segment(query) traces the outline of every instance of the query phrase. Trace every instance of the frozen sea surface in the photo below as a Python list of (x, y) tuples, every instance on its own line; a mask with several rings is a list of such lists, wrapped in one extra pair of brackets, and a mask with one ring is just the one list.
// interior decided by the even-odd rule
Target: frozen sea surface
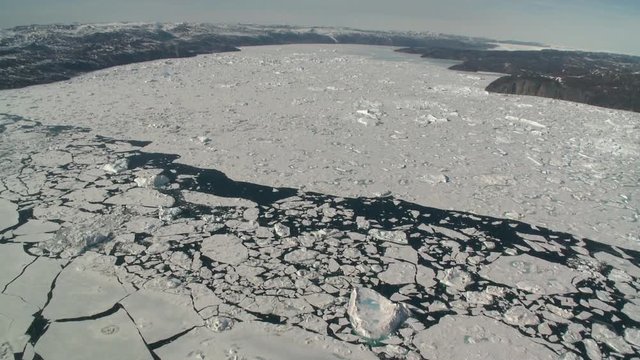
[[(297, 359), (304, 353), (317, 358), (380, 359), (460, 358), (489, 359), (504, 357), (506, 349), (522, 358), (631, 357), (638, 352), (640, 267), (637, 239), (638, 115), (543, 99), (490, 95), (481, 90), (491, 75), (458, 73), (426, 63), (375, 60), (340, 46), (287, 46), (244, 49), (241, 53), (152, 62), (104, 70), (61, 83), (0, 92), (0, 174), (0, 358), (46, 359), (65, 358), (144, 358)], [(401, 306), (411, 316), (373, 343), (352, 325), (348, 302), (354, 288), (372, 289), (382, 296), (377, 303)]]

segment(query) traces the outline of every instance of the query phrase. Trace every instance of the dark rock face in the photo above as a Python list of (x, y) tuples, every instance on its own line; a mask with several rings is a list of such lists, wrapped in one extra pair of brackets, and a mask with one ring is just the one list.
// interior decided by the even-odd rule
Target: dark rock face
[(468, 49), (430, 48), (412, 48), (397, 50), (431, 58), (461, 60), (461, 64), (454, 65), (449, 69), (465, 71), (483, 71), (510, 74), (491, 83), (485, 90), (498, 93), (537, 96), (572, 101), (610, 108), (640, 112), (640, 57), (616, 54), (550, 50), (534, 51), (499, 51)]
[(0, 90), (64, 80), (83, 73), (114, 66), (166, 58), (192, 57), (201, 54), (235, 51), (241, 46), (314, 43), (325, 44), (339, 43), (423, 47), (444, 46), (457, 49), (487, 49), (493, 47), (484, 40), (440, 35), (323, 28), (297, 28), (286, 26), (219, 26), (208, 24), (117, 24), (113, 25), (40, 25), (23, 26), (0, 31)]
[(542, 76), (508, 76), (500, 78), (489, 85), (485, 90), (497, 93), (525, 95), (530, 95), (578, 102), (610, 108), (628, 110), (640, 112), (640, 77), (629, 75), (628, 78), (608, 82), (604, 77), (578, 78), (550, 78)]

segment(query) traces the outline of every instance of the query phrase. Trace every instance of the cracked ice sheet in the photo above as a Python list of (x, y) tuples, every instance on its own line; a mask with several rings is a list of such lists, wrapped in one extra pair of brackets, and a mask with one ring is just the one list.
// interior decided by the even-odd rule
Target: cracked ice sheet
[(126, 290), (120, 283), (115, 275), (113, 263), (115, 258), (110, 257), (92, 252), (87, 252), (72, 261), (68, 266), (63, 269), (56, 281), (51, 301), (42, 314), (49, 319), (65, 319), (89, 316), (106, 311), (128, 294)]
[(212, 260), (233, 265), (238, 265), (248, 258), (248, 250), (242, 243), (241, 239), (235, 236), (224, 234), (226, 235), (214, 235), (203, 240), (202, 245), (202, 254)]
[(38, 220), (30, 220), (13, 231), (15, 236), (26, 235), (48, 233), (54, 232), (61, 228), (59, 224), (53, 222)]
[(18, 206), (7, 200), (0, 198), (0, 233), (6, 229), (14, 226), (18, 224), (19, 216), (17, 211), (17, 207)]
[(150, 353), (131, 320), (122, 309), (106, 317), (92, 320), (72, 322), (54, 322), (35, 346), (35, 351), (48, 360), (84, 360), (88, 359), (99, 360), (128, 359), (135, 360), (154, 359)]
[(254, 322), (243, 322), (235, 325), (231, 330), (220, 333), (215, 333), (206, 328), (197, 328), (171, 343), (155, 350), (157, 354), (162, 359), (183, 359), (190, 358), (213, 359), (240, 359), (255, 360), (259, 359), (270, 360), (297, 360), (302, 359), (317, 360), (336, 359), (369, 360), (379, 359), (373, 353), (360, 346), (341, 342), (322, 335), (315, 334), (301, 329)]
[(558, 355), (545, 347), (523, 336), (515, 329), (485, 316), (446, 316), (438, 324), (420, 332), (414, 338), (413, 342), (419, 349), (423, 357), (436, 360), (462, 359), (475, 360), (556, 360)]
[(0, 289), (4, 288), (5, 286), (23, 271), (24, 267), (32, 262), (36, 259), (24, 251), (22, 244), (0, 244)]
[(33, 320), (32, 314), (38, 311), (37, 307), (22, 301), (19, 297), (2, 294), (0, 294), (0, 346), (7, 341), (14, 352), (21, 352), (30, 337), (25, 335), (27, 330), (31, 324)]
[(124, 193), (116, 195), (106, 200), (105, 203), (119, 205), (131, 205), (129, 206), (137, 205), (155, 208), (162, 206), (163, 207), (171, 207), (176, 202), (173, 198), (167, 195), (161, 193), (154, 189), (140, 188), (133, 188)]
[(573, 283), (576, 278), (581, 277), (586, 277), (586, 275), (579, 272), (566, 266), (553, 263), (527, 255), (521, 255), (517, 256), (505, 256), (484, 267), (479, 273), (483, 277), (490, 280), (537, 294), (561, 294), (577, 291)]
[(204, 321), (194, 310), (190, 295), (176, 294), (145, 289), (137, 292), (128, 297), (121, 302), (134, 321), (140, 332), (148, 344), (150, 344), (167, 339), (184, 331), (194, 327), (204, 325)]
[(44, 257), (40, 257), (33, 263), (27, 267), (23, 274), (7, 287), (5, 294), (17, 296), (30, 304), (42, 309), (47, 301), (47, 296), (52, 282), (59, 272), (64, 261), (57, 260)]

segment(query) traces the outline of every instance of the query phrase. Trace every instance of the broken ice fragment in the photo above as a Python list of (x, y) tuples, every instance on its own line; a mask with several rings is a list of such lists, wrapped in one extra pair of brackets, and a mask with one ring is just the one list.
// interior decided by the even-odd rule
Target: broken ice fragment
[(403, 324), (410, 315), (410, 310), (403, 304), (394, 303), (372, 289), (364, 288), (353, 288), (349, 302), (347, 312), (354, 330), (357, 334), (368, 339), (377, 340), (387, 337)]
[(377, 229), (371, 229), (368, 234), (375, 239), (383, 241), (387, 241), (399, 244), (406, 245), (408, 244), (407, 235), (402, 231), (389, 231)]
[(450, 287), (461, 291), (465, 290), (467, 286), (471, 284), (472, 279), (470, 274), (460, 269), (456, 268), (445, 269), (443, 278), (441, 282)]
[(68, 258), (73, 257), (93, 247), (110, 240), (113, 237), (112, 232), (119, 224), (118, 220), (105, 217), (92, 222), (63, 228), (57, 231), (52, 239), (40, 243), (39, 247), (64, 258)]
[(172, 221), (182, 213), (182, 211), (179, 207), (167, 208), (160, 206), (158, 210), (158, 216), (160, 220), (168, 221)]
[(533, 313), (533, 312), (522, 306), (514, 306), (506, 311), (504, 315), (505, 322), (512, 325), (525, 326), (538, 325), (540, 322), (538, 316)]
[(17, 210), (18, 206), (4, 199), (0, 199), (0, 231), (4, 231), (6, 229), (16, 225), (19, 223), (19, 215)]
[(622, 354), (629, 354), (633, 353), (633, 350), (629, 344), (620, 336), (608, 327), (606, 325), (595, 323), (592, 327), (592, 337), (597, 341), (605, 343), (611, 349)]
[(446, 175), (442, 174), (427, 174), (419, 178), (420, 181), (425, 183), (434, 184), (443, 183), (447, 183), (451, 180)]
[(211, 139), (209, 137), (205, 136), (198, 136), (197, 138), (199, 142), (200, 142), (206, 145), (206, 144), (210, 143)]
[(274, 230), (277, 235), (281, 237), (288, 237), (290, 234), (290, 228), (280, 223), (278, 223), (274, 225)]
[(117, 160), (111, 164), (107, 164), (103, 166), (103, 170), (110, 173), (114, 174), (118, 174), (128, 169), (128, 159), (124, 158)]
[(627, 328), (624, 333), (624, 339), (629, 343), (636, 346), (640, 347), (640, 329), (634, 328)]
[(233, 319), (227, 317), (221, 316), (217, 316), (206, 320), (206, 326), (210, 329), (215, 332), (222, 332), (231, 329), (235, 323)]
[(365, 217), (359, 216), (357, 217), (356, 218), (356, 222), (358, 229), (368, 230), (370, 227), (370, 223)]
[(203, 255), (215, 261), (232, 265), (237, 265), (248, 259), (248, 250), (243, 244), (241, 239), (235, 236), (226, 234), (222, 234), (218, 235), (214, 235), (203, 240), (201, 250)]
[(377, 275), (381, 281), (393, 285), (413, 283), (416, 277), (416, 269), (415, 265), (404, 262), (395, 262), (390, 264), (387, 270)]
[(162, 175), (152, 175), (145, 177), (139, 177), (134, 180), (138, 187), (161, 188), (168, 184), (170, 180), (166, 176)]

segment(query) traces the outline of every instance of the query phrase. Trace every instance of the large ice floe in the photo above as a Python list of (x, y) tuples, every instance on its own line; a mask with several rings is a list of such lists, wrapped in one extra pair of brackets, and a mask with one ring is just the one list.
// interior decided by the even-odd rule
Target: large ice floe
[[(377, 63), (379, 85), (391, 94), (405, 94), (388, 88), (403, 79), (425, 99), (370, 100), (378, 87), (371, 85), (364, 94), (352, 75), (336, 84), (308, 84), (308, 71), (322, 81), (336, 67), (362, 74), (374, 60), (342, 54), (336, 49), (297, 47), (287, 52), (266, 49), (264, 55), (227, 55), (133, 65), (97, 72), (65, 83), (0, 92), (2, 111), (22, 114), (0, 116), (0, 360), (9, 359), (423, 359), (608, 359), (638, 357), (640, 342), (640, 253), (632, 241), (636, 223), (624, 217), (637, 210), (637, 187), (627, 186), (637, 173), (629, 146), (616, 162), (602, 163), (601, 154), (575, 135), (558, 144), (584, 153), (567, 152), (549, 157), (550, 133), (566, 124), (553, 121), (547, 107), (583, 114), (588, 125), (579, 129), (609, 137), (600, 116), (620, 125), (612, 130), (625, 143), (634, 137), (629, 113), (610, 111), (601, 113), (589, 107), (532, 99), (547, 118), (533, 121), (536, 112), (514, 115), (522, 98), (489, 96), (457, 73), (419, 64)], [(53, 114), (45, 121), (43, 109), (23, 109), (21, 103), (53, 105), (80, 86), (94, 89), (92, 81), (121, 86), (104, 75), (135, 72), (144, 79), (154, 79), (156, 69), (199, 64), (215, 69), (260, 69), (252, 83), (266, 96), (287, 78), (300, 90), (280, 108), (255, 113), (233, 89), (246, 85), (217, 70), (208, 83), (225, 102), (217, 108), (221, 121), (211, 125), (221, 132), (165, 118), (167, 113), (151, 113), (156, 125), (139, 132), (104, 126), (114, 114), (69, 126), (46, 125), (64, 120)], [(591, 240), (574, 234), (592, 226), (592, 235), (602, 234), (610, 219), (620, 237)], [(195, 125), (213, 119), (175, 104), (165, 110), (180, 119), (191, 113)], [(548, 214), (572, 210), (575, 220), (542, 226)], [(290, 114), (291, 104), (318, 103), (327, 109), (327, 119), (311, 104), (304, 113)], [(594, 203), (614, 209), (598, 217), (577, 205)], [(475, 144), (473, 138), (482, 135), (482, 148), (450, 148), (445, 142)], [(517, 166), (511, 156), (523, 138), (527, 154)], [(476, 163), (485, 149), (507, 163)], [(409, 201), (397, 192), (403, 185), (414, 190), (421, 201)], [(184, 89), (193, 79), (176, 75), (169, 88)], [(121, 121), (134, 128), (144, 122), (139, 112)], [(503, 198), (518, 204), (496, 212)], [(444, 148), (428, 148), (437, 134)], [(425, 206), (443, 201), (440, 196), (453, 198), (446, 206)], [(313, 152), (312, 147), (333, 148), (336, 153)], [(487, 204), (487, 211), (468, 211), (477, 204)], [(418, 68), (437, 73), (448, 86)], [(455, 108), (448, 98), (457, 96), (461, 105)], [(366, 144), (389, 145), (393, 152)], [(183, 141), (205, 135), (209, 141)], [(481, 102), (493, 103), (491, 114)], [(457, 170), (464, 163), (468, 177)], [(289, 138), (277, 135), (293, 129)], [(521, 211), (529, 207), (545, 214)]]

